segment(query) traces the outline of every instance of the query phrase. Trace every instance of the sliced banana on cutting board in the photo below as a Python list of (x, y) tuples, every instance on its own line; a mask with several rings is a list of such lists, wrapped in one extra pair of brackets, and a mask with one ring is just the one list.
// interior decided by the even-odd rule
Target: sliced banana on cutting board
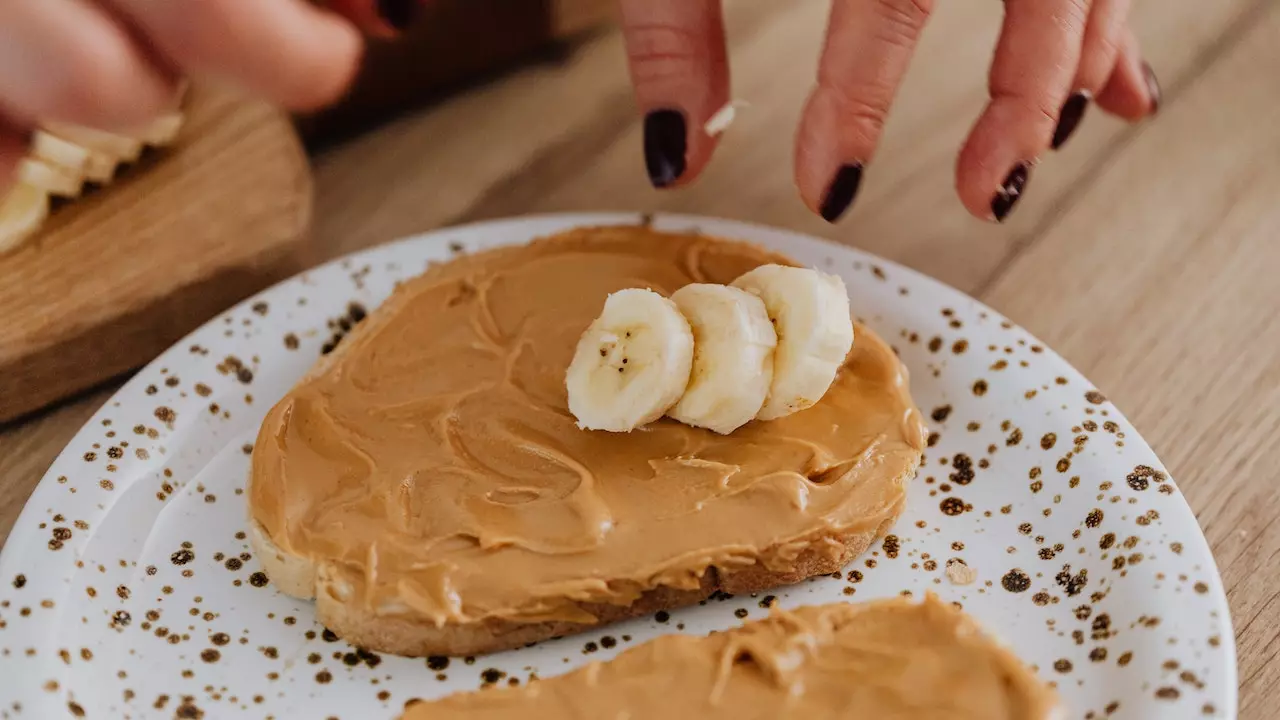
[(137, 160), (145, 147), (166, 147), (176, 140), (184, 120), (182, 112), (174, 112), (156, 119), (146, 126), (124, 133), (111, 133), (64, 123), (49, 123), (33, 133), (30, 152), (18, 165), (16, 176), (17, 184), (6, 194), (0, 196), (0, 253), (14, 249), (37, 232), (48, 216), (50, 197), (75, 198), (81, 195), (87, 182), (107, 185), (112, 181), (119, 166)]
[(0, 202), (0, 253), (13, 249), (39, 230), (48, 215), (49, 209), (49, 198), (47, 193), (26, 185), (18, 184)]
[(602, 312), (581, 337), (574, 357), (566, 373), (569, 407), (582, 429), (626, 432), (659, 419), (682, 397), (688, 384), (692, 365), (694, 341), (689, 322), (672, 301), (651, 290), (627, 289), (612, 294), (607, 298)]
[(748, 272), (731, 284), (758, 296), (763, 302), (777, 332), (778, 342), (774, 358), (774, 374), (768, 397), (756, 417), (761, 420), (776, 419), (810, 407), (824, 396), (852, 347), (854, 335), (847, 291), (840, 277), (809, 269), (776, 265), (765, 265)]
[(707, 428), (722, 434), (728, 434), (755, 418), (765, 401), (774, 376), (774, 353), (778, 337), (760, 298), (736, 287), (712, 284), (691, 284), (675, 292), (671, 299), (688, 320), (694, 336), (692, 373), (685, 393), (667, 413), (673, 419), (692, 426)]
[(810, 269), (767, 264), (745, 274), (729, 285), (693, 284), (680, 289), (669, 300), (650, 290), (625, 290), (609, 296), (602, 313), (583, 335), (566, 376), (569, 407), (583, 429), (628, 432), (666, 415), (682, 423), (727, 435), (752, 420), (774, 420), (813, 406), (826, 394), (853, 345), (854, 331), (846, 288), (839, 277)]

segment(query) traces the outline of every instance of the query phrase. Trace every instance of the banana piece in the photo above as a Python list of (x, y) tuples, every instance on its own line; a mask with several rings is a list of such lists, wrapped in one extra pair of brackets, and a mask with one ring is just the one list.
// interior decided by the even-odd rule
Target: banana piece
[(114, 178), (119, 162), (109, 155), (96, 151), (91, 150), (84, 171), (85, 180), (104, 185), (110, 182)]
[(625, 289), (610, 295), (606, 300), (601, 314), (582, 335), (566, 374), (569, 409), (582, 429), (627, 432), (660, 418), (682, 397), (689, 382), (694, 350), (693, 334), (688, 321), (672, 301), (651, 290)]
[(692, 371), (688, 386), (678, 403), (667, 413), (669, 417), (688, 425), (706, 428), (726, 436), (756, 417), (765, 402), (774, 375), (774, 354), (778, 339), (762, 299), (736, 287), (712, 284), (691, 284), (675, 292), (671, 298), (690, 324), (694, 340)]
[(83, 183), (78, 174), (73, 174), (68, 171), (39, 159), (25, 158), (19, 164), (17, 172), (17, 178), (19, 182), (36, 188), (49, 194), (62, 197), (73, 198), (80, 195), (83, 187)]
[(30, 154), (34, 158), (66, 171), (71, 174), (81, 174), (87, 165), (91, 151), (38, 129), (33, 135)]
[(49, 199), (47, 193), (28, 185), (20, 183), (14, 186), (0, 201), (0, 254), (17, 247), (41, 227), (49, 212)]
[(146, 146), (161, 147), (172, 144), (176, 139), (183, 125), (185, 118), (181, 112), (172, 112), (157, 118), (138, 132), (129, 134), (141, 140)]
[(854, 335), (847, 291), (840, 277), (810, 269), (776, 265), (764, 265), (737, 278), (731, 285), (756, 295), (761, 299), (775, 328), (778, 340), (774, 358), (774, 371), (769, 393), (756, 419), (770, 420), (786, 416), (812, 406), (827, 392), (853, 344)]
[(141, 140), (103, 131), (65, 123), (51, 123), (45, 124), (45, 130), (51, 134), (76, 145), (113, 157), (119, 162), (131, 162), (137, 160), (141, 153), (144, 144)]

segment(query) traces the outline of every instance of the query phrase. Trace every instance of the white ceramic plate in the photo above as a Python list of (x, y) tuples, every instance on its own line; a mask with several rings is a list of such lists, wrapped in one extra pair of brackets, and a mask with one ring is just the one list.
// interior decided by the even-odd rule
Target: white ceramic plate
[[(575, 225), (637, 223), (636, 215), (569, 215), (521, 219), (449, 229), (351, 256), (279, 285), (217, 317), (137, 374), (72, 440), (34, 493), (0, 556), (0, 713), (3, 717), (182, 718), (394, 718), (407, 700), (559, 673), (667, 632), (705, 633), (765, 615), (773, 596), (729, 598), (507, 653), (465, 660), (415, 660), (358, 652), (314, 623), (312, 607), (276, 593), (248, 552), (243, 494), (251, 445), (261, 418), (351, 319), (352, 303), (373, 309), (400, 280), (456, 253), (525, 241)], [(895, 347), (911, 370), (913, 394), (936, 434), (895, 533), (848, 567), (843, 578), (826, 576), (776, 591), (776, 603), (789, 606), (933, 591), (960, 603), (1060, 688), (1075, 718), (1234, 718), (1237, 702), (1233, 634), (1219, 575), (1192, 513), (1148, 446), (1110, 403), (1063, 360), (983, 305), (928, 278), (855, 250), (776, 230), (707, 218), (663, 216), (653, 222), (659, 229), (690, 229), (760, 242), (846, 278), (856, 312)], [(967, 583), (957, 557), (977, 576)]]

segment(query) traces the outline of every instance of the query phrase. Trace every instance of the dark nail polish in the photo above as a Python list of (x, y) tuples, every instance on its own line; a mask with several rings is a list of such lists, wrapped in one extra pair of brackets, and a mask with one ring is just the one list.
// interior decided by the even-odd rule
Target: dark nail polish
[(1003, 222), (1022, 195), (1029, 177), (1029, 165), (1025, 162), (1020, 162), (1006, 177), (1001, 188), (992, 199), (991, 208), (995, 219), (999, 222)]
[(644, 119), (644, 152), (647, 171), (653, 185), (659, 189), (672, 185), (683, 175), (686, 169), (687, 131), (686, 121), (683, 113), (676, 110), (665, 109), (652, 111)]
[(392, 27), (398, 30), (405, 30), (411, 25), (417, 14), (419, 0), (377, 0), (378, 13), (383, 20)]
[(1162, 97), (1162, 93), (1160, 85), (1156, 76), (1152, 68), (1149, 64), (1144, 62), (1143, 67), (1144, 74), (1148, 90), (1151, 100), (1150, 115), (1154, 115), (1159, 112)]
[(1056, 150), (1060, 148), (1072, 135), (1082, 120), (1088, 108), (1092, 95), (1086, 91), (1075, 91), (1063, 105), (1060, 111), (1059, 120), (1052, 139), (1051, 147)]
[(826, 191), (820, 209), (820, 215), (827, 221), (833, 223), (848, 209), (855, 197), (861, 181), (863, 168), (861, 164), (844, 164), (836, 173)]

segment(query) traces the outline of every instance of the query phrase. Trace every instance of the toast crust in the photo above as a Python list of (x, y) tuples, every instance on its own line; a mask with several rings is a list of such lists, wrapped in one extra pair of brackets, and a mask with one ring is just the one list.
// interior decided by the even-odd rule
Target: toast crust
[[(587, 631), (600, 625), (696, 604), (717, 592), (733, 595), (759, 593), (814, 577), (837, 573), (887, 533), (903, 510), (901, 503), (894, 513), (873, 531), (816, 537), (797, 557), (794, 566), (786, 572), (773, 572), (759, 565), (723, 572), (714, 566), (707, 569), (696, 591), (659, 587), (645, 592), (638, 600), (628, 605), (576, 603), (578, 607), (595, 616), (599, 622), (591, 624), (557, 621), (528, 624), (494, 617), (473, 623), (438, 626), (426, 619), (405, 613), (387, 614), (365, 612), (356, 604), (345, 603), (334, 596), (332, 582), (311, 561), (284, 553), (254, 522), (250, 538), (256, 554), (272, 582), (287, 595), (316, 602), (316, 617), (320, 623), (353, 645), (407, 657), (476, 655), (511, 649), (553, 638)], [(908, 482), (915, 472), (914, 468), (899, 481)]]

